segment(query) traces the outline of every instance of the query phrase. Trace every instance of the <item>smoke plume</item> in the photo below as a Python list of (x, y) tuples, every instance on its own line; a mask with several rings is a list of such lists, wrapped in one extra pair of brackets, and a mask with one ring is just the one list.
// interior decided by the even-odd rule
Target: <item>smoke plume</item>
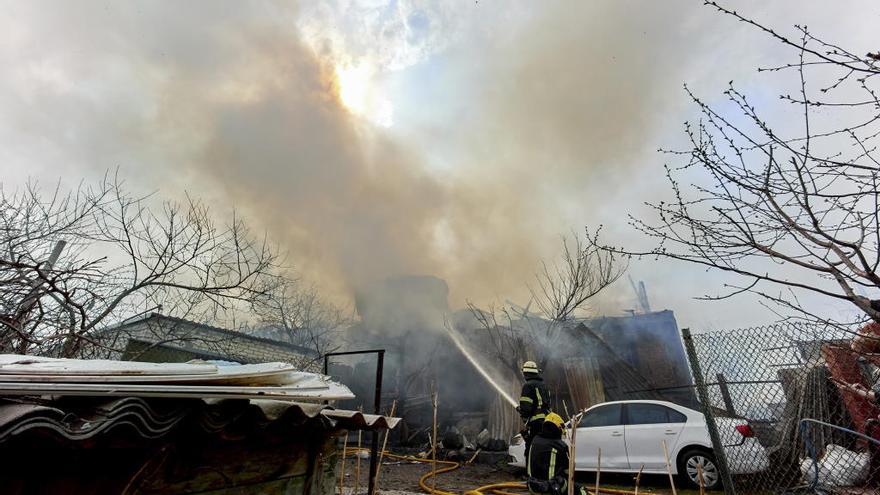
[[(557, 252), (559, 234), (588, 223), (623, 223), (620, 202), (646, 162), (654, 162), (664, 125), (684, 102), (678, 89), (683, 79), (706, 79), (709, 69), (696, 70), (719, 39), (706, 12), (689, 3), (629, 2), (541, 2), (502, 8), (490, 2), (461, 1), (440, 5), (403, 2), (337, 2), (298, 8), (272, 2), (14, 3), (0, 9), (0, 60), (7, 69), (0, 79), (0, 143), (3, 169), (73, 182), (117, 167), (132, 185), (170, 197), (186, 191), (212, 202), (221, 216), (234, 206), (289, 253), (288, 262), (329, 291), (345, 296), (376, 279), (410, 273), (433, 274), (449, 282), (453, 307), (465, 299), (522, 298), (539, 260)], [(362, 88), (343, 86), (345, 69), (366, 71), (366, 81), (378, 87), (358, 93), (368, 114), (372, 107), (388, 128), (355, 113), (345, 94)]]

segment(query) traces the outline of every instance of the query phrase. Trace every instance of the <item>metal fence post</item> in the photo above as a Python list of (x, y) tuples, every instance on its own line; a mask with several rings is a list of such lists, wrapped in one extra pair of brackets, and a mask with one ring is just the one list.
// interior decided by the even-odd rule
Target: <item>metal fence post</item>
[[(324, 354), (324, 360), (323, 371), (326, 376), (329, 371), (329, 356), (353, 355), (371, 353), (377, 353), (377, 358), (374, 402), (374, 415), (381, 415), (381, 408), (382, 381), (384, 370), (384, 359), (385, 349), (370, 349), (372, 350), (354, 351), (332, 352)], [(377, 487), (375, 485), (378, 470), (380, 467), (378, 462), (379, 454), (379, 429), (373, 429), (371, 433), (370, 462), (368, 486), (368, 495), (375, 495)], [(324, 404), (328, 404), (327, 400)]]
[(716, 373), (717, 380), (725, 407), (728, 413), (732, 417), (738, 417), (730, 392), (726, 378), (723, 373)]
[(693, 376), (702, 410), (704, 416), (723, 484), (725, 495), (735, 495), (735, 488), (728, 467), (727, 459), (711, 407), (711, 403), (706, 385), (689, 328), (682, 328), (682, 336), (684, 345)]

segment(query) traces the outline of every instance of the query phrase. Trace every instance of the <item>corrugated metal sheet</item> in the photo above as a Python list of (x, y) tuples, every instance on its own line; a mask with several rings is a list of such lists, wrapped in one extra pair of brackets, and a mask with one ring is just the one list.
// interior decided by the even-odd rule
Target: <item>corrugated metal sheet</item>
[(117, 433), (124, 435), (134, 434), (145, 439), (162, 437), (186, 420), (200, 426), (205, 432), (227, 436), (232, 432), (237, 435), (250, 430), (275, 426), (298, 425), (311, 421), (324, 429), (370, 430), (392, 428), (398, 423), (398, 418), (363, 414), (356, 411), (336, 410), (327, 405), (268, 400), (227, 400), (169, 399), (153, 400), (135, 397), (109, 399), (76, 399), (70, 398), (48, 401), (34, 399), (0, 400), (0, 444), (20, 436), (31, 434), (47, 435), (70, 441), (80, 441)]
[(184, 374), (193, 375), (212, 374), (217, 372), (217, 366), (209, 363), (150, 363), (129, 361), (66, 359), (14, 354), (0, 354), (0, 377), (5, 374), (76, 375), (95, 375), (102, 376), (125, 375), (169, 375)]
[(0, 396), (32, 396), (55, 395), (93, 397), (131, 397), (198, 398), (229, 398), (250, 399), (271, 398), (279, 400), (336, 400), (351, 399), (355, 397), (347, 387), (328, 380), (324, 386), (238, 386), (143, 384), (89, 383), (85, 384), (75, 383), (10, 383), (0, 381)]
[(355, 398), (349, 389), (323, 375), (299, 371), (289, 363), (264, 363), (248, 365), (219, 366), (206, 362), (183, 363), (150, 363), (103, 360), (58, 359), (10, 354), (2, 354), (0, 358), (0, 395), (58, 395), (104, 397), (110, 396), (123, 397), (209, 398), (245, 398), (249, 399), (272, 398), (282, 400), (338, 400)]

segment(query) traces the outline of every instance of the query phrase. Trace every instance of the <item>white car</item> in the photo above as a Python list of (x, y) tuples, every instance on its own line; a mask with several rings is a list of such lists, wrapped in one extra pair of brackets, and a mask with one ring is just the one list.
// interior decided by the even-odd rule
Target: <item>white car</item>
[[(698, 486), (698, 465), (702, 465), (704, 485), (707, 489), (719, 487), (721, 482), (704, 416), (700, 412), (665, 401), (643, 400), (631, 400), (598, 404), (586, 410), (577, 427), (575, 457), (575, 469), (579, 471), (596, 471), (598, 459), (598, 449), (601, 448), (601, 472), (638, 472), (642, 465), (644, 473), (667, 474), (667, 467), (661, 441), (666, 441), (673, 474), (680, 474), (691, 484)], [(716, 421), (732, 474), (749, 474), (766, 470), (769, 466), (768, 454), (760, 444), (746, 421), (717, 417)], [(525, 467), (524, 451), (525, 447), (522, 436), (516, 435), (509, 449), (509, 455), (513, 458), (512, 465)]]

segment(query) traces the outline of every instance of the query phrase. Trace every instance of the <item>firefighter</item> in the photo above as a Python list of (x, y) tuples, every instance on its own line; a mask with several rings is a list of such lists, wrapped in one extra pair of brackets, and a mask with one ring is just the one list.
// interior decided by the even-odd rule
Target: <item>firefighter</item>
[(548, 400), (549, 396), (539, 369), (534, 361), (526, 361), (521, 368), (526, 382), (522, 388), (518, 410), (525, 427), (521, 433), (525, 442), (525, 454), (527, 459), (532, 439), (540, 432), (546, 416), (550, 411)]
[[(558, 414), (550, 412), (541, 426), (541, 432), (534, 438), (527, 460), (528, 489), (531, 494), (542, 494), (561, 495), (567, 492), (569, 456), (569, 446), (563, 439), (564, 421)], [(586, 495), (586, 491), (581, 487), (575, 484), (575, 494)]]

